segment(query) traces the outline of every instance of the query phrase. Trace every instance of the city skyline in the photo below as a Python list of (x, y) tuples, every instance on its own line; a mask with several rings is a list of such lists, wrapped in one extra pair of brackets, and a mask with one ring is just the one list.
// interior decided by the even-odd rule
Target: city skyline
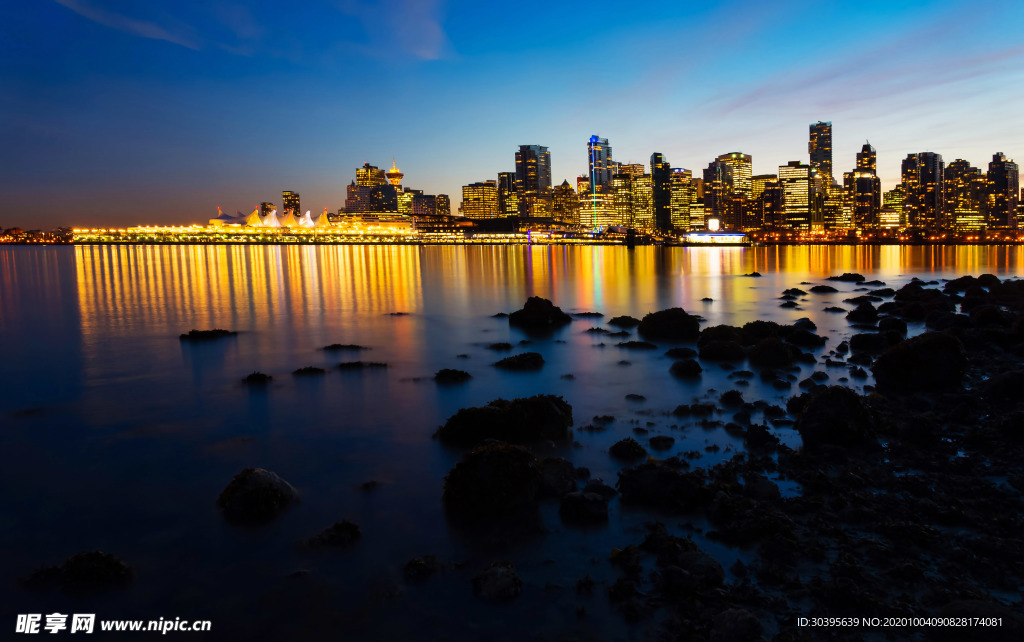
[[(1023, 13), (1014, 3), (996, 3), (964, 12), (962, 2), (867, 3), (855, 17), (829, 6), (817, 12), (777, 11), (742, 1), (705, 6), (652, 4), (641, 13), (613, 5), (589, 5), (586, 12), (551, 6), (530, 19), (457, 3), (324, 3), (296, 13), (273, 7), (250, 9), (232, 3), (136, 6), (130, 3), (59, 0), (3, 10), (6, 53), (0, 72), (8, 90), (0, 101), (8, 150), (2, 175), (9, 210), (0, 214), (4, 225), (111, 225), (205, 221), (218, 205), (228, 212), (279, 199), (284, 188), (301, 194), (304, 210), (342, 207), (353, 169), (365, 162), (386, 167), (396, 157), (407, 184), (431, 194), (450, 194), (455, 214), (463, 186), (516, 171), (514, 152), (523, 144), (549, 148), (552, 186), (588, 174), (586, 143), (593, 134), (610, 141), (616, 162), (647, 164), (653, 152), (698, 176), (713, 159), (735, 151), (752, 156), (752, 175), (772, 174), (791, 161), (809, 162), (807, 128), (817, 121), (832, 121), (833, 175), (840, 182), (866, 140), (877, 150), (877, 174), (884, 192), (899, 182), (904, 157), (928, 151), (984, 168), (996, 152), (1021, 161), (1024, 133), (1004, 111), (1024, 97), (1023, 47), (1015, 44)], [(823, 34), (807, 29), (817, 20), (835, 27)], [(588, 62), (596, 46), (604, 56), (598, 69)]]

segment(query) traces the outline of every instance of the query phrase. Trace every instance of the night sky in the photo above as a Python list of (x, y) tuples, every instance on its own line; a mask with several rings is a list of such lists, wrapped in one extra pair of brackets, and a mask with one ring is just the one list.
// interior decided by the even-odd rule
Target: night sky
[(0, 141), (3, 145), (0, 225), (30, 228), (204, 222), (217, 212), (249, 211), (261, 200), (280, 204), (283, 188), (301, 192), (303, 209), (339, 209), (356, 167), (366, 161), (385, 168), (395, 157), (409, 187), (451, 195), (455, 211), (464, 185), (514, 170), (514, 152), (520, 143), (549, 146), (555, 183), (586, 173), (586, 142), (592, 133), (610, 139), (615, 161), (648, 163), (651, 152), (663, 152), (673, 166), (701, 170), (718, 154), (736, 151), (753, 154), (753, 173), (773, 173), (788, 160), (807, 160), (808, 124), (820, 120), (833, 121), (835, 174), (850, 170), (865, 139), (877, 148), (883, 189), (897, 183), (900, 160), (909, 152), (935, 151), (948, 162), (961, 157), (984, 170), (995, 151), (1024, 163), (1024, 4), (1017, 2), (586, 2), (448, 3), (437, 0), (264, 2), (89, 0), (16, 0), (0, 5)]

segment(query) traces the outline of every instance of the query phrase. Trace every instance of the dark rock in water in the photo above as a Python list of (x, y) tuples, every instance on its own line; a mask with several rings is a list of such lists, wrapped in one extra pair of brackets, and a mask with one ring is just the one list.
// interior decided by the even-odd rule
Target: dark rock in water
[(799, 299), (800, 298), (796, 295), (788, 294), (783, 294), (783, 295), (779, 297), (779, 299), (789, 301), (795, 301)]
[(878, 320), (878, 328), (879, 332), (895, 332), (901, 335), (906, 335), (907, 331), (907, 325), (905, 321), (896, 317), (884, 317)]
[(339, 351), (352, 351), (366, 350), (371, 349), (365, 346), (354, 344), (341, 344), (335, 343), (323, 347), (321, 350), (330, 352)]
[(598, 327), (591, 327), (583, 332), (594, 334), (608, 334), (610, 331), (604, 328)]
[(599, 479), (590, 479), (583, 489), (583, 493), (594, 493), (608, 500), (618, 494), (616, 490)]
[(873, 361), (869, 354), (862, 352), (861, 353), (853, 354), (847, 359), (848, 363), (863, 366), (868, 366), (872, 365)]
[(457, 353), (456, 358), (461, 359), (466, 359), (470, 358), (468, 354), (462, 353), (463, 354), (458, 354)]
[(720, 398), (721, 403), (726, 406), (741, 406), (744, 402), (742, 392), (735, 390), (730, 390), (723, 393)]
[(862, 274), (856, 273), (844, 273), (839, 276), (831, 276), (827, 279), (833, 281), (852, 282), (862, 282), (865, 280)]
[(697, 340), (698, 349), (705, 345), (717, 341), (730, 341), (741, 344), (750, 343), (746, 334), (741, 328), (728, 325), (719, 325), (705, 328), (700, 334)]
[(502, 312), (500, 312), (493, 315), (492, 314), (492, 318), (506, 318), (509, 316), (508, 313)]
[(401, 311), (393, 311), (395, 312), (390, 312), (389, 315), (393, 317), (403, 317), (408, 316), (411, 314), (409, 312)]
[(576, 490), (576, 470), (572, 463), (561, 457), (548, 457), (539, 460), (537, 464), (541, 474), (541, 484), (537, 497), (560, 497)]
[(822, 294), (825, 293), (835, 293), (839, 291), (835, 287), (827, 285), (815, 285), (810, 288), (810, 292)]
[(533, 352), (527, 352), (511, 356), (494, 363), (496, 367), (508, 370), (536, 370), (541, 369), (545, 362), (543, 358), (539, 353)]
[(750, 353), (750, 363), (761, 368), (784, 368), (793, 365), (799, 351), (796, 347), (788, 344), (775, 337), (769, 337), (762, 340), (753, 347)]
[(624, 338), (630, 336), (630, 332), (623, 330), (616, 332), (611, 332), (606, 335), (610, 338)]
[(1024, 388), (1021, 384), (1024, 379), (1024, 370), (1018, 369), (1002, 372), (994, 375), (982, 385), (981, 390), (985, 400), (1001, 402), (1018, 402), (1024, 400)]
[(850, 311), (846, 316), (849, 321), (859, 323), (873, 323), (877, 321), (878, 317), (878, 313), (875, 307), (869, 301), (860, 301), (854, 310)]
[(295, 376), (318, 376), (326, 374), (326, 370), (322, 368), (317, 367), (313, 366), (309, 366), (297, 369), (291, 373)]
[(904, 392), (923, 391), (960, 386), (967, 366), (967, 359), (961, 342), (951, 335), (939, 332), (927, 332), (895, 345), (882, 353), (875, 362), (873, 372), (879, 389)]
[(807, 295), (807, 292), (801, 289), (797, 288), (790, 288), (783, 291), (783, 295), (798, 296), (802, 296)]
[(456, 369), (449, 369), (445, 368), (436, 372), (433, 378), (437, 383), (457, 383), (466, 381), (473, 377), (467, 372)]
[(895, 295), (895, 290), (891, 288), (886, 287), (873, 290), (869, 290), (869, 294), (874, 296), (886, 298), (891, 297)]
[(1007, 327), (1011, 325), (1013, 321), (1013, 315), (1001, 309), (995, 305), (979, 305), (970, 310), (969, 316), (973, 325), (980, 328), (991, 327)]
[(487, 345), (487, 349), (497, 351), (507, 351), (512, 350), (513, 346), (507, 342), (498, 342)]
[(826, 345), (827, 339), (808, 330), (794, 327), (787, 329), (784, 327), (782, 330), (783, 337), (786, 342), (800, 347), (809, 348), (820, 347)]
[(655, 344), (644, 341), (629, 341), (617, 343), (618, 347), (630, 349), (647, 350), (654, 350), (658, 348)]
[(815, 332), (817, 329), (816, 323), (815, 325), (812, 320), (806, 317), (803, 317), (793, 322), (792, 326), (795, 328), (812, 332)]
[(236, 475), (218, 497), (217, 504), (227, 521), (243, 524), (261, 524), (271, 521), (293, 503), (298, 502), (298, 494), (290, 484), (274, 473), (260, 468), (246, 468)]
[(732, 608), (718, 613), (714, 618), (709, 642), (754, 642), (763, 641), (763, 628), (756, 616), (744, 609)]
[(351, 546), (358, 542), (361, 537), (361, 532), (358, 525), (347, 520), (343, 520), (334, 524), (306, 540), (305, 543), (308, 547), (315, 548), (329, 547), (334, 548), (346, 548)]
[(787, 301), (783, 303), (778, 307), (785, 308), (797, 308), (799, 304), (795, 301)]
[(426, 555), (411, 560), (404, 565), (403, 572), (406, 580), (414, 582), (424, 581), (440, 570), (441, 566), (434, 555)]
[(665, 352), (665, 356), (674, 359), (690, 359), (697, 356), (697, 351), (688, 347), (675, 347), (677, 348), (672, 348)]
[(746, 356), (743, 347), (735, 341), (712, 340), (699, 347), (699, 355), (701, 359), (715, 361), (742, 361)]
[(633, 393), (628, 393), (630, 394), (625, 395), (625, 399), (629, 401), (645, 401), (646, 397), (642, 395)]
[(675, 377), (679, 378), (688, 379), (697, 378), (701, 377), (703, 369), (698, 362), (693, 359), (683, 359), (674, 362), (670, 368), (670, 374)]
[(758, 272), (755, 271), (747, 274), (743, 274), (742, 276), (753, 277), (761, 277), (762, 275)]
[(678, 556), (678, 566), (696, 581), (696, 586), (703, 589), (716, 588), (723, 584), (725, 577), (724, 570), (719, 562), (707, 553), (698, 550), (684, 553)]
[[(780, 442), (778, 438), (768, 430), (766, 426), (762, 425), (751, 425), (746, 430), (743, 436), (744, 441), (748, 448), (771, 450), (778, 446)], [(781, 420), (773, 420), (773, 425), (779, 425), (774, 423)]]
[(974, 325), (969, 316), (946, 311), (939, 310), (927, 314), (925, 318), (925, 325), (930, 329), (938, 331), (942, 331), (957, 328), (969, 328)]
[(846, 309), (841, 307), (835, 306), (830, 306), (822, 309), (825, 312), (838, 313), (842, 313), (847, 311)]
[(231, 331), (223, 329), (219, 329), (201, 330), (193, 329), (186, 333), (180, 335), (180, 340), (187, 341), (197, 342), (214, 340), (226, 337), (238, 335), (236, 331)]
[(711, 496), (706, 484), (704, 471), (682, 472), (664, 462), (653, 460), (648, 461), (620, 472), (617, 486), (622, 495), (622, 500), (627, 503), (683, 511), (706, 505), (710, 500)]
[(652, 449), (661, 451), (670, 449), (674, 445), (675, 441), (673, 437), (665, 435), (659, 435), (650, 438), (649, 443)]
[(564, 380), (574, 380), (575, 376), (571, 373), (566, 373), (568, 374), (562, 374), (560, 378)]
[(848, 341), (843, 341), (837, 345), (836, 350), (836, 354), (843, 355), (849, 352), (849, 345)]
[(715, 300), (709, 297), (705, 297), (700, 300), (703, 302), (709, 303), (714, 301)]
[(253, 372), (242, 379), (242, 382), (248, 385), (261, 386), (269, 384), (272, 380), (272, 376), (259, 372)]
[(900, 335), (893, 333), (886, 332), (884, 333), (861, 333), (851, 336), (849, 342), (850, 350), (854, 353), (858, 353), (879, 354), (902, 340)]
[(850, 371), (850, 376), (854, 378), (861, 379), (866, 379), (868, 376), (867, 372), (859, 366), (854, 366)]
[(485, 599), (496, 602), (501, 602), (513, 600), (520, 595), (522, 588), (522, 582), (516, 573), (513, 564), (507, 561), (493, 562), (490, 567), (473, 578), (472, 583), (475, 594)]
[(700, 331), (699, 322), (694, 316), (687, 313), (681, 308), (676, 307), (647, 314), (640, 323), (638, 329), (639, 334), (648, 339), (672, 341), (694, 341), (698, 338)]
[(382, 368), (386, 369), (388, 365), (382, 362), (373, 362), (355, 361), (353, 362), (341, 362), (336, 367), (340, 370), (352, 370), (373, 369)]
[(802, 437), (805, 449), (815, 449), (825, 445), (848, 446), (858, 446), (876, 443), (876, 420), (860, 396), (848, 388), (837, 386), (818, 388), (810, 393), (799, 414), (795, 427)]
[(633, 317), (626, 315), (614, 317), (608, 321), (608, 324), (618, 327), (625, 328), (632, 328), (640, 325), (641, 321)]
[(514, 515), (518, 512), (533, 505), (541, 486), (542, 476), (533, 456), (522, 447), (498, 442), (483, 445), (464, 455), (461, 460), (445, 477), (443, 501), (448, 512), (454, 516), (470, 521), (480, 521)]
[(22, 578), (20, 583), (26, 588), (33, 590), (49, 590), (55, 588), (70, 595), (79, 596), (90, 595), (123, 588), (129, 585), (134, 577), (134, 572), (127, 564), (114, 555), (100, 551), (84, 551), (71, 556), (60, 566), (43, 567)]
[(978, 276), (978, 284), (983, 287), (991, 288), (1000, 284), (1001, 283), (1000, 279), (996, 276), (990, 273), (986, 273)]
[(487, 439), (495, 439), (512, 443), (528, 443), (546, 440), (560, 441), (569, 438), (569, 428), (573, 423), (572, 407), (559, 396), (551, 395), (538, 395), (528, 398), (518, 398), (511, 401), (497, 399), (482, 407), (461, 408), (440, 427), (435, 435), (443, 442), (457, 444), (475, 444)]
[(604, 313), (589, 311), (586, 312), (577, 312), (571, 313), (571, 315), (580, 318), (602, 318)]
[(634, 438), (628, 437), (613, 444), (609, 449), (609, 454), (617, 459), (628, 461), (642, 458), (647, 456), (646, 450)]
[(523, 308), (510, 314), (508, 318), (509, 324), (514, 326), (537, 329), (542, 328), (552, 328), (571, 323), (572, 318), (548, 300), (543, 298), (534, 296), (528, 298)]
[(599, 494), (587, 492), (571, 492), (561, 498), (559, 509), (559, 513), (563, 520), (568, 522), (585, 523), (602, 523), (608, 521), (608, 500)]
[(965, 275), (949, 281), (944, 284), (943, 289), (949, 292), (962, 292), (974, 285), (978, 285), (978, 279), (970, 275)]

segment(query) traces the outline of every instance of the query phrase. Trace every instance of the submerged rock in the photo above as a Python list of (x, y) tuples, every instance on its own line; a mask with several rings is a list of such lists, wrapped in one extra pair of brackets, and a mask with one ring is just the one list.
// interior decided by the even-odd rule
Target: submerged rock
[(815, 285), (810, 288), (810, 292), (822, 294), (825, 293), (835, 293), (839, 291), (835, 287), (827, 285)]
[(180, 335), (180, 340), (187, 341), (197, 342), (214, 340), (237, 335), (237, 331), (231, 331), (223, 329), (219, 329), (201, 330), (193, 329), (188, 332)]
[(712, 340), (707, 342), (699, 347), (699, 355), (701, 359), (713, 361), (742, 361), (746, 356), (743, 348), (737, 341), (719, 340)]
[(337, 522), (329, 527), (305, 540), (306, 547), (315, 548), (330, 547), (333, 548), (346, 548), (355, 544), (361, 537), (361, 532), (359, 526), (347, 520), (342, 520), (341, 522)]
[(671, 341), (696, 341), (700, 332), (698, 319), (687, 313), (681, 308), (677, 307), (647, 314), (640, 323), (638, 329), (639, 334), (649, 339)]
[(864, 276), (858, 273), (844, 273), (839, 276), (831, 276), (827, 279), (831, 281), (854, 282), (861, 282), (865, 281)]
[(576, 470), (572, 463), (565, 459), (558, 457), (546, 457), (537, 462), (541, 475), (541, 484), (537, 497), (561, 497), (576, 490)]
[(629, 461), (639, 459), (647, 456), (647, 451), (635, 439), (628, 437), (613, 444), (609, 449), (609, 454), (617, 459)]
[(617, 343), (618, 347), (630, 349), (647, 350), (653, 350), (658, 349), (656, 345), (652, 343), (644, 341), (628, 341)]
[(514, 600), (522, 591), (522, 582), (516, 573), (513, 564), (507, 561), (493, 562), (490, 567), (473, 578), (472, 583), (475, 594), (487, 600), (498, 602)]
[(875, 418), (859, 395), (848, 388), (836, 386), (822, 386), (809, 393), (807, 398), (801, 405), (795, 427), (800, 434), (806, 449), (813, 449), (824, 445), (847, 446), (858, 446), (876, 443), (876, 423)]
[(440, 427), (435, 435), (443, 442), (455, 444), (476, 444), (488, 438), (514, 443), (526, 443), (548, 440), (560, 441), (569, 438), (569, 428), (573, 423), (572, 407), (561, 396), (549, 395), (538, 395), (531, 397), (510, 400), (497, 399), (482, 407), (461, 408)]
[(675, 438), (665, 435), (660, 435), (649, 438), (649, 443), (652, 449), (661, 451), (670, 449), (675, 444)]
[(456, 369), (449, 369), (445, 368), (436, 372), (433, 378), (436, 381), (440, 383), (457, 383), (465, 381), (473, 377), (467, 372)]
[(608, 321), (608, 324), (611, 325), (622, 328), (632, 328), (640, 325), (641, 321), (631, 316), (625, 315), (621, 316), (617, 316)]
[(47, 590), (55, 588), (71, 595), (89, 595), (124, 588), (134, 579), (134, 572), (127, 564), (114, 555), (97, 550), (80, 552), (70, 557), (60, 566), (44, 567), (36, 570), (20, 581), (23, 586), (33, 590)]
[(528, 298), (523, 308), (510, 314), (508, 318), (509, 324), (514, 326), (537, 329), (542, 328), (552, 328), (571, 323), (572, 317), (564, 312), (549, 300), (534, 296)]
[(297, 369), (291, 373), (295, 376), (320, 376), (326, 374), (326, 370), (322, 368), (317, 367), (313, 366), (309, 366)]
[(381, 362), (374, 362), (355, 361), (351, 362), (341, 362), (336, 367), (340, 370), (357, 370), (366, 369), (387, 368), (389, 364)]
[(513, 347), (510, 343), (506, 342), (498, 342), (487, 345), (487, 349), (497, 351), (510, 351)]
[(967, 359), (961, 342), (954, 336), (939, 332), (926, 332), (889, 348), (878, 357), (872, 369), (879, 389), (903, 392), (923, 391), (960, 386), (967, 366)]
[(323, 347), (321, 350), (326, 351), (354, 351), (367, 350), (371, 348), (365, 346), (354, 344), (341, 344), (335, 343)]
[(670, 372), (672, 376), (684, 379), (700, 378), (702, 374), (703, 370), (699, 363), (693, 359), (683, 359), (674, 362), (670, 367)]
[(286, 481), (273, 472), (258, 468), (246, 468), (236, 475), (218, 497), (217, 505), (227, 520), (235, 523), (256, 525), (271, 521), (292, 504), (298, 501), (297, 491)]
[(542, 476), (533, 456), (522, 447), (498, 442), (483, 445), (464, 455), (459, 463), (445, 477), (443, 502), (450, 514), (468, 521), (478, 521), (511, 516), (534, 505), (542, 482)]
[(665, 356), (674, 359), (688, 359), (696, 357), (698, 353), (693, 348), (685, 347), (676, 347), (670, 349), (665, 352)]
[(434, 555), (424, 555), (424, 556), (413, 559), (406, 563), (403, 569), (403, 574), (408, 581), (418, 582), (426, 580), (439, 570), (441, 566), (437, 559)]
[(247, 385), (260, 386), (266, 385), (270, 383), (272, 379), (272, 376), (259, 372), (254, 371), (242, 379), (242, 382)]
[(519, 371), (526, 370), (537, 370), (541, 369), (545, 362), (542, 356), (536, 352), (527, 352), (507, 357), (493, 364), (495, 366), (507, 370), (515, 370)]
[(608, 500), (600, 494), (588, 492), (571, 492), (561, 498), (559, 509), (559, 513), (563, 520), (568, 522), (589, 523), (602, 523), (608, 521)]

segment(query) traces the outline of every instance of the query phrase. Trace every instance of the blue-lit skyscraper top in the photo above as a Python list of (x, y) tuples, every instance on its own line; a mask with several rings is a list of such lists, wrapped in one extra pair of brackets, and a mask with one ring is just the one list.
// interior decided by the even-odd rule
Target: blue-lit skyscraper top
[(612, 159), (612, 150), (607, 139), (592, 135), (588, 142), (588, 157), (589, 173), (592, 192), (604, 191), (610, 183), (613, 172)]

